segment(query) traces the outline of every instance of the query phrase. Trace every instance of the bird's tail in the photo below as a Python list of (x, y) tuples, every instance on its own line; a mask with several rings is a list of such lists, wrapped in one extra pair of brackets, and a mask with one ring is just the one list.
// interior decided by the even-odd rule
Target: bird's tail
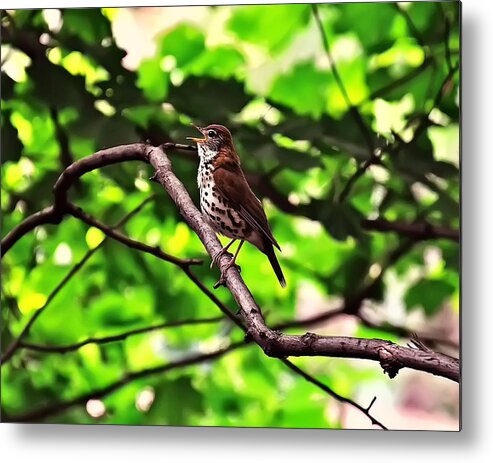
[(266, 244), (264, 245), (265, 249), (264, 252), (267, 256), (274, 271), (278, 279), (281, 286), (286, 288), (286, 281), (279, 263), (277, 258), (273, 247), (271, 243)]

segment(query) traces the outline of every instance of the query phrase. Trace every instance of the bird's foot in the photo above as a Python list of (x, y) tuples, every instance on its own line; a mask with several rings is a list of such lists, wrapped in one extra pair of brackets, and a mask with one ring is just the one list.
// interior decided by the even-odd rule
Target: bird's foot
[(216, 289), (220, 287), (221, 286), (226, 286), (226, 274), (228, 270), (232, 267), (234, 267), (239, 271), (237, 272), (241, 272), (241, 267), (232, 259), (227, 265), (221, 272), (221, 275), (219, 280), (214, 284), (213, 288)]
[(214, 265), (218, 266), (219, 268), (219, 261), (221, 257), (225, 254), (229, 254), (232, 258), (234, 256), (230, 253), (228, 253), (226, 248), (223, 248), (215, 254), (212, 258), (211, 264), (210, 265), (210, 269), (212, 269)]
[(241, 273), (241, 269), (240, 265), (239, 265), (232, 259), (227, 265), (223, 271), (222, 273), (225, 274), (229, 268), (234, 267), (238, 270), (239, 273)]

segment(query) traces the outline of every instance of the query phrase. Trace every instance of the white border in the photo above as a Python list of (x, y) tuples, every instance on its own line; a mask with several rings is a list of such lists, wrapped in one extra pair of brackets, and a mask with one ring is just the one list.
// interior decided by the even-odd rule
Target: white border
[[(382, 432), (348, 431), (263, 430), (144, 427), (33, 425), (0, 425), (0, 447), (3, 461), (93, 462), (104, 461), (132, 462), (141, 461), (188, 461), (193, 458), (200, 463), (226, 461), (234, 462), (251, 461), (259, 457), (261, 461), (337, 461), (344, 457), (345, 461), (408, 463), (435, 461), (468, 463), (487, 461), (493, 453), (491, 433), (493, 419), (492, 376), (491, 341), (493, 326), (493, 307), (491, 291), (493, 254), (492, 249), (493, 156), (492, 123), (493, 84), (491, 49), (493, 43), (492, 2), (483, 0), (463, 0), (463, 143), (462, 147), (463, 205), (463, 300), (463, 431), (459, 433), (415, 432), (395, 432), (390, 435)], [(149, 0), (143, 1), (51, 1), (3, 0), (3, 4), (16, 8), (114, 6), (128, 6), (221, 4), (226, 2), (210, 1), (165, 2)]]

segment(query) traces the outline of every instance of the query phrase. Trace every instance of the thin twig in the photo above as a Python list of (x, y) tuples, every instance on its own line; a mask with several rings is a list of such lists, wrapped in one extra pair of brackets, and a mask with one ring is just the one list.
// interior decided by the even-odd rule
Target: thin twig
[(118, 380), (100, 389), (86, 393), (69, 400), (50, 405), (16, 416), (3, 416), (3, 421), (8, 422), (38, 422), (50, 416), (64, 412), (75, 406), (85, 405), (88, 400), (104, 397), (128, 384), (133, 381), (159, 374), (217, 359), (224, 355), (237, 349), (246, 346), (245, 342), (241, 341), (209, 353), (196, 354), (177, 361), (135, 372), (125, 374)]
[(128, 247), (147, 253), (178, 266), (199, 265), (204, 262), (200, 259), (185, 259), (179, 258), (164, 252), (158, 247), (153, 247), (141, 242), (132, 239), (128, 237), (88, 215), (79, 207), (71, 203), (67, 203), (67, 212), (74, 217), (91, 226), (99, 229), (108, 237), (120, 242)]
[(398, 233), (399, 235), (408, 237), (417, 240), (444, 239), (455, 241), (459, 241), (460, 237), (459, 231), (445, 227), (432, 225), (426, 222), (406, 222), (388, 221), (384, 219), (364, 219), (362, 223), (363, 228), (370, 231), (393, 232)]
[(415, 38), (418, 43), (425, 52), (427, 52), (428, 48), (424, 39), (421, 33), (414, 23), (408, 11), (400, 6), (399, 3), (390, 3), (404, 19), (409, 29)]
[(41, 225), (50, 224), (57, 224), (58, 216), (53, 206), (48, 206), (40, 211), (36, 212), (29, 216), (11, 230), (1, 241), (1, 256), (3, 258), (10, 248), (20, 239), (26, 234)]
[[(28, 335), (31, 328), (38, 318), (47, 308), (55, 297), (72, 278), (73, 276), (77, 274), (94, 253), (100, 249), (106, 240), (106, 238), (95, 247), (89, 250), (81, 260), (71, 268), (71, 269), (62, 280), (51, 292), (48, 296), (46, 301), (42, 307), (36, 310), (26, 324), (21, 332), (11, 343), (7, 348), (0, 360), (0, 365), (2, 365), (10, 359), (15, 353), (19, 347), (22, 340)], [(119, 220), (113, 228), (117, 228), (123, 225), (142, 209), (153, 197), (148, 197), (143, 201), (134, 209)]]
[(100, 337), (90, 337), (77, 343), (65, 345), (44, 345), (23, 341), (20, 342), (20, 347), (30, 350), (48, 353), (58, 353), (62, 354), (75, 351), (88, 344), (96, 344), (101, 345), (125, 340), (129, 337), (140, 334), (163, 329), (202, 324), (211, 324), (218, 323), (226, 319), (222, 315), (217, 317), (180, 320), (172, 322), (166, 322), (154, 325), (131, 330), (115, 335)]
[(321, 37), (325, 52), (329, 62), (333, 76), (347, 106), (349, 111), (360, 130), (366, 142), (371, 156), (374, 150), (374, 145), (372, 133), (370, 131), (357, 107), (353, 105), (346, 88), (340, 75), (335, 61), (331, 52), (330, 45), (326, 35), (324, 29), (317, 4), (311, 4), (313, 14)]
[(384, 151), (380, 150), (379, 149), (378, 153), (372, 153), (372, 155), (359, 165), (356, 170), (346, 183), (338, 197), (337, 201), (340, 203), (344, 202), (349, 195), (352, 189), (359, 178), (361, 178), (370, 166), (379, 162)]
[(423, 116), (420, 120), (414, 132), (413, 139), (408, 145), (412, 144), (416, 140), (418, 139), (422, 132), (428, 128), (430, 122), (429, 117), (431, 113), (434, 108), (438, 108), (441, 102), (443, 97), (449, 90), (450, 83), (455, 73), (459, 70), (459, 66), (457, 65), (448, 71), (441, 83), (438, 91), (435, 96), (432, 104), (430, 108)]
[(439, 2), (434, 4), (439, 12), (443, 20), (444, 24), (444, 37), (443, 37), (445, 52), (445, 57), (449, 72), (455, 67), (452, 63), (451, 56), (450, 42), (451, 24), (450, 20), (442, 4)]
[(196, 152), (197, 150), (196, 146), (182, 144), (176, 143), (168, 142), (163, 144), (163, 149), (174, 149), (186, 151), (192, 151)]
[(413, 69), (399, 78), (375, 90), (368, 96), (367, 101), (371, 101), (377, 98), (382, 97), (386, 95), (392, 91), (408, 83), (412, 80), (418, 76), (430, 66), (433, 62), (432, 58), (427, 57), (420, 66)]
[(351, 399), (342, 396), (335, 392), (330, 388), (314, 377), (307, 373), (303, 370), (287, 359), (283, 359), (282, 361), (286, 366), (299, 375), (304, 378), (309, 382), (315, 385), (340, 402), (349, 404), (359, 410), (369, 418), (372, 424), (378, 426), (382, 429), (387, 430), (388, 428), (378, 420), (374, 416), (370, 414), (370, 409), (377, 397), (375, 397), (369, 407), (365, 408), (356, 402)]

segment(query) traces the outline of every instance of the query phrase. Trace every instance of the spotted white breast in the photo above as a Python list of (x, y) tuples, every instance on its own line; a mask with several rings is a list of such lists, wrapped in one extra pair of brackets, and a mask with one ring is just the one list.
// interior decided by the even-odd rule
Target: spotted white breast
[(200, 205), (204, 217), (216, 232), (220, 233), (230, 238), (241, 239), (245, 238), (245, 233), (246, 223), (240, 216), (236, 210), (232, 208), (228, 202), (219, 191), (214, 182), (213, 173), (214, 168), (212, 162), (214, 154), (205, 152), (200, 158), (197, 181), (200, 192)]

